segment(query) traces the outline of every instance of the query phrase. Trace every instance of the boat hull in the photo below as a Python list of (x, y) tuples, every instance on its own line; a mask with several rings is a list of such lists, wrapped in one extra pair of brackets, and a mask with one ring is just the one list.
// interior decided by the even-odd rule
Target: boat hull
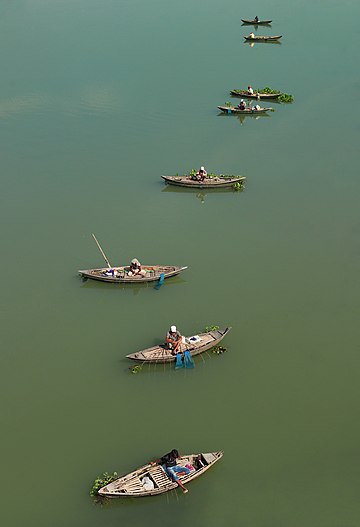
[(236, 183), (242, 182), (246, 180), (246, 176), (240, 176), (224, 179), (226, 178), (213, 178), (206, 180), (202, 182), (193, 180), (187, 175), (181, 176), (166, 176), (162, 175), (161, 177), (169, 184), (188, 188), (205, 189), (225, 188), (229, 188)]
[(267, 25), (272, 23), (272, 20), (263, 20), (259, 21), (251, 20), (241, 19), (242, 23), (248, 25)]
[(230, 114), (252, 115), (257, 115), (266, 114), (267, 112), (272, 110), (272, 108), (262, 108), (259, 110), (249, 109), (241, 110), (237, 108), (233, 107), (222, 106), (218, 106), (218, 109), (225, 113)]
[(276, 41), (282, 38), (282, 35), (278, 36), (268, 36), (270, 37), (264, 36), (253, 36), (255, 37), (246, 36), (243, 38), (247, 41), (253, 42), (254, 41), (259, 42)]
[[(192, 356), (198, 355), (210, 349), (219, 344), (231, 329), (231, 327), (227, 327), (222, 329), (221, 329), (199, 334), (201, 341), (196, 343), (191, 343), (191, 337), (186, 337), (186, 345)], [(168, 350), (165, 345), (158, 345), (126, 356), (129, 359), (143, 363), (168, 363), (173, 362), (177, 359), (171, 352), (171, 350)]]
[[(172, 481), (161, 466), (157, 464), (150, 464), (150, 463), (132, 472), (121, 477), (102, 488), (98, 491), (98, 495), (105, 497), (143, 497), (152, 496), (164, 493), (174, 489), (178, 486), (176, 482)], [(179, 475), (179, 478), (184, 485), (203, 474), (217, 462), (223, 455), (223, 451), (216, 451), (207, 453), (191, 454), (178, 458), (177, 462), (181, 467), (190, 463), (196, 468), (187, 475)], [(142, 480), (145, 476), (152, 481), (154, 489), (145, 490)], [(200, 462), (197, 461), (200, 457)]]
[(175, 276), (186, 269), (188, 267), (172, 266), (147, 266), (145, 265), (141, 268), (146, 270), (147, 274), (145, 277), (139, 276), (128, 277), (127, 273), (129, 266), (115, 267), (111, 268), (117, 272), (118, 276), (106, 275), (105, 273), (110, 270), (107, 268), (103, 268), (83, 270), (79, 270), (78, 273), (84, 278), (110, 283), (133, 284), (152, 282), (158, 281), (162, 273), (164, 273), (164, 279)]
[(230, 90), (230, 95), (237, 97), (252, 99), (263, 99), (274, 100), (278, 98), (282, 95), (282, 93), (272, 94), (264, 93), (258, 92), (260, 93), (255, 93), (251, 95), (245, 90), (245, 91), (234, 90)]

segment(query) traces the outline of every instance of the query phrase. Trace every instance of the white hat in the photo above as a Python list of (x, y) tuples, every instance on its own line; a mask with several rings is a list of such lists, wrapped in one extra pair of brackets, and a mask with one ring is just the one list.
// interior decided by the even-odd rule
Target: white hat
[(205, 170), (204, 166), (201, 166), (201, 168), (200, 168), (203, 172)]
[(244, 102), (243, 98), (242, 100), (241, 98), (240, 102)]
[(171, 325), (170, 331), (174, 333), (175, 331), (176, 333), (177, 329), (175, 325), (173, 325), (172, 327)]
[(131, 263), (134, 264), (140, 265), (139, 264), (141, 263), (137, 260), (139, 259), (133, 258), (135, 259), (132, 259)]

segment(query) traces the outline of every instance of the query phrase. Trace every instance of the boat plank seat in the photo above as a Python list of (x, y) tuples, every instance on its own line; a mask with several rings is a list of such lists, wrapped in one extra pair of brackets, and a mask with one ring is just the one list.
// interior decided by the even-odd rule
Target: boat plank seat
[(157, 467), (155, 470), (150, 472), (150, 478), (154, 481), (157, 486), (162, 486), (170, 481), (170, 479), (168, 476), (161, 467)]

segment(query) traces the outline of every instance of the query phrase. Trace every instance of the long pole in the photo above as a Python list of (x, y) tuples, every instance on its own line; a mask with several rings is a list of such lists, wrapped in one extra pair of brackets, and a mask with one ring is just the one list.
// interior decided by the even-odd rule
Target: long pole
[(109, 269), (111, 268), (111, 266), (108, 260), (99, 243), (95, 235), (92, 232), (92, 235), (99, 249), (107, 264)]

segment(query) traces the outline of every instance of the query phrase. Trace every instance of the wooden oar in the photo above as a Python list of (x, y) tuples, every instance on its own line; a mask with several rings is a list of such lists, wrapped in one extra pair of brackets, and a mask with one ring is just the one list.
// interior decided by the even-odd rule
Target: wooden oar
[(92, 232), (92, 235), (99, 249), (107, 264), (109, 269), (111, 269), (112, 266), (110, 264), (108, 260), (99, 243), (95, 235)]

